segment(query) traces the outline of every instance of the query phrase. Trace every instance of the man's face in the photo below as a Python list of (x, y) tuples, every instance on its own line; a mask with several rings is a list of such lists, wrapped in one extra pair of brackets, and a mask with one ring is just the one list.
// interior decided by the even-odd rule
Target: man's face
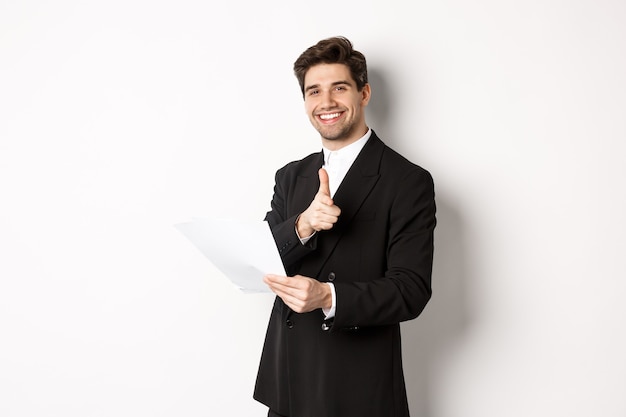
[(348, 66), (341, 64), (318, 64), (307, 71), (304, 81), (304, 89), (305, 108), (311, 122), (329, 147), (338, 149), (357, 140), (366, 133), (367, 129), (365, 121), (364, 109), (370, 98), (370, 85), (366, 85), (361, 91), (357, 91), (356, 82), (352, 79)]

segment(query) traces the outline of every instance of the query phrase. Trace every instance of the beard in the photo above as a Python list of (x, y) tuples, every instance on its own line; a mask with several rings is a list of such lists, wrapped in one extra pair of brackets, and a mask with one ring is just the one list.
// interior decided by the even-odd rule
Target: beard
[(334, 125), (330, 126), (324, 125), (316, 121), (314, 124), (314, 126), (319, 133), (322, 138), (329, 141), (337, 141), (349, 138), (355, 131), (356, 127), (355, 122), (347, 122), (343, 124), (339, 125)]

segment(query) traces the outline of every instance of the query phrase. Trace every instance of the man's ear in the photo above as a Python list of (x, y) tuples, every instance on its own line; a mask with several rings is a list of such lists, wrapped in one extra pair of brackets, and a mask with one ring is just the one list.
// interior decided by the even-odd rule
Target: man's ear
[(362, 104), (363, 106), (367, 106), (371, 97), (371, 87), (369, 83), (365, 84), (361, 92), (362, 96)]

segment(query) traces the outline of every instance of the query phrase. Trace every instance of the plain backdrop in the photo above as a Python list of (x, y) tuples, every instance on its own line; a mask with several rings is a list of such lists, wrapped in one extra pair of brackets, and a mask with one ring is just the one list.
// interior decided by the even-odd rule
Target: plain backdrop
[(240, 294), (173, 225), (195, 217), (216, 216), (262, 219), (269, 208), (275, 171), (287, 162), (320, 150), (319, 137), (307, 119), (291, 64), (305, 48), (328, 36), (345, 35), (368, 57), (373, 95), (367, 121), (385, 142), (431, 172), (436, 184), (438, 219), (432, 300), (420, 318), (402, 325), (406, 381), (413, 417), (622, 417), (626, 415), (626, 283), (624, 269), (626, 225), (626, 3), (618, 0), (347, 1), (332, 3), (299, 3), (287, 0), (212, 2), (198, 0), (4, 1), (0, 1), (0, 415), (4, 417), (265, 416), (266, 409), (251, 398), (272, 296)]

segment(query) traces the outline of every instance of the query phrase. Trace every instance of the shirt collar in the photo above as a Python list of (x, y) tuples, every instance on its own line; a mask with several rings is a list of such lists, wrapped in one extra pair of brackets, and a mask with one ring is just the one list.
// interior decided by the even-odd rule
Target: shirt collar
[(342, 160), (351, 162), (355, 160), (358, 155), (367, 142), (370, 137), (372, 132), (369, 127), (366, 134), (356, 141), (336, 151), (332, 151), (323, 146), (324, 160), (324, 164), (327, 165), (330, 157), (331, 153), (340, 157)]

